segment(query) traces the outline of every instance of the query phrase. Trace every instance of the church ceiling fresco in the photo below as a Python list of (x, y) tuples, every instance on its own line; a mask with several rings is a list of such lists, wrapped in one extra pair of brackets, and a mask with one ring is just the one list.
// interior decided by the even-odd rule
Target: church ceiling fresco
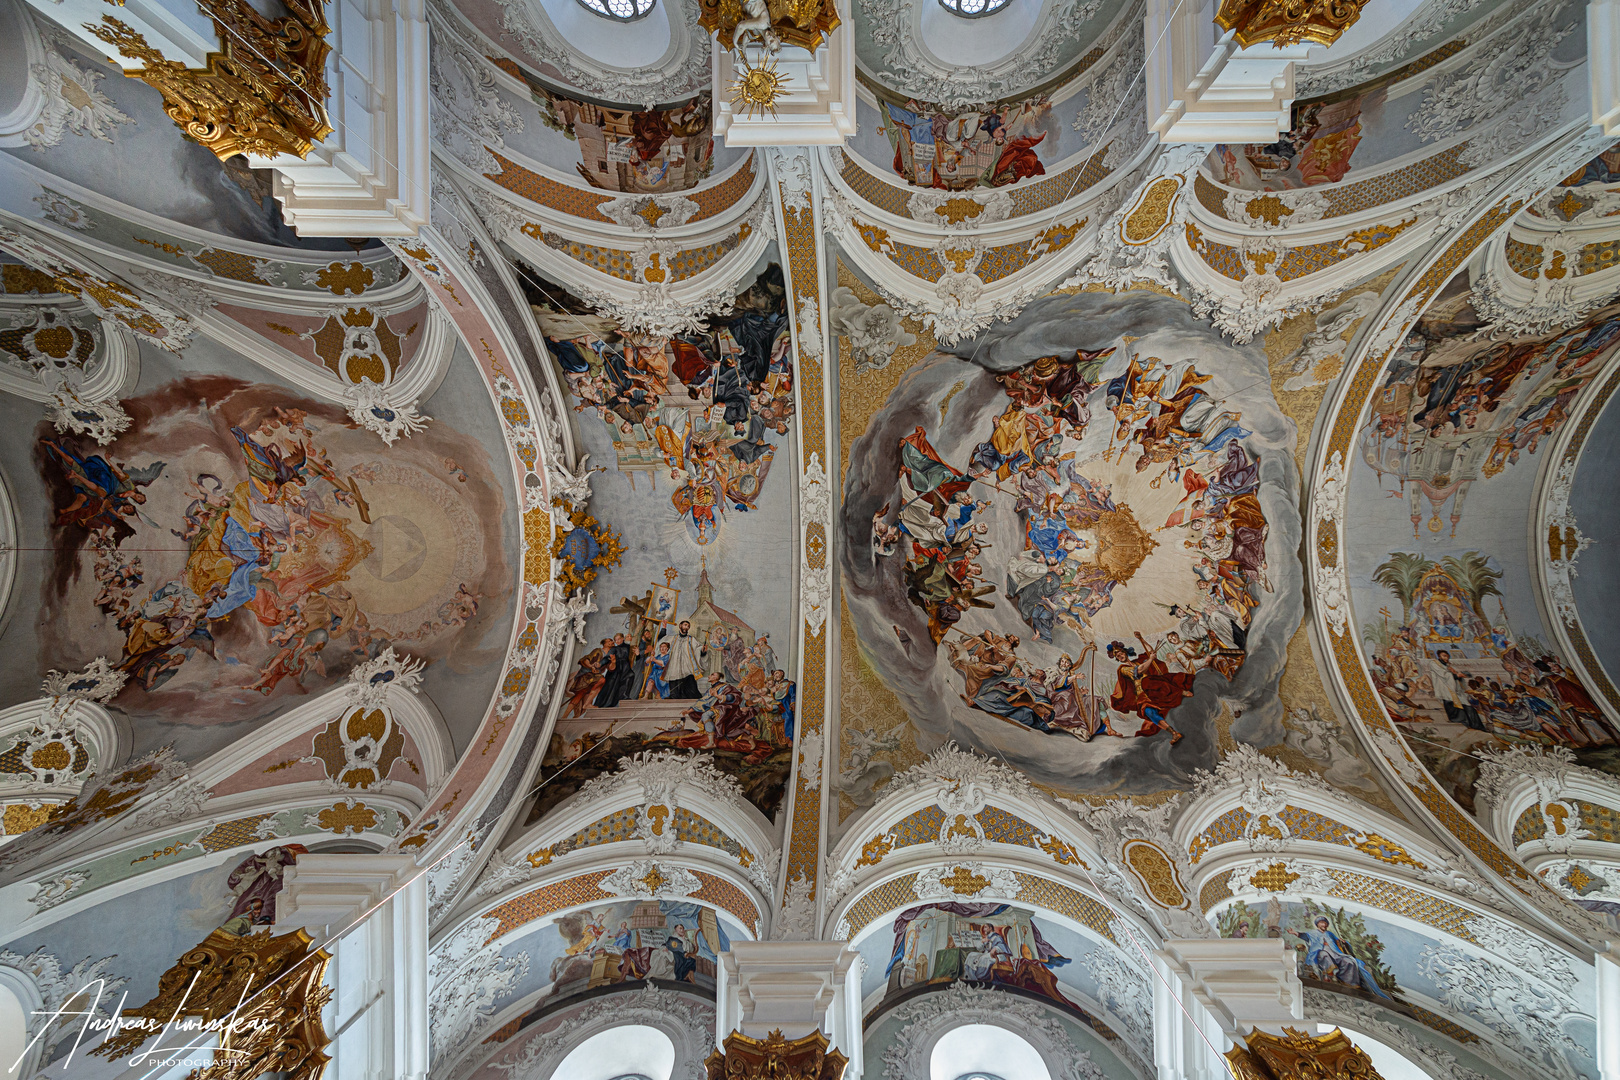
[(1466, 277), (1459, 277), (1435, 302), (1398, 348), (1375, 393), (1350, 474), (1350, 511), (1358, 520), (1361, 541), (1349, 553), (1359, 635), (1386, 713), (1416, 737), (1419, 754), (1462, 805), (1471, 809), (1477, 764), (1470, 751), (1512, 745), (1568, 747), (1583, 764), (1613, 772), (1620, 766), (1620, 730), (1576, 677), (1542, 622), (1530, 573), (1531, 551), (1524, 511), (1534, 503), (1537, 467), (1570, 412), (1573, 399), (1606, 370), (1620, 340), (1620, 308), (1604, 308), (1554, 334), (1525, 338), (1494, 332), (1473, 307)]
[(1263, 944), (1315, 1019), (1371, 1032), (1460, 1080), (1582, 1080), (1597, 1072), (1592, 960), (1620, 909), (1620, 715), (1602, 666), (1618, 638), (1606, 600), (1620, 344), (1620, 155), (1592, 124), (1580, 5), (1428, 0), (1359, 30), (1354, 58), (1300, 59), (1286, 129), (1268, 142), (1155, 136), (1143, 5), (1117, 0), (1015, 0), (971, 22), (930, 1), (848, 0), (848, 140), (783, 147), (727, 112), (695, 5), (657, 1), (645, 19), (608, 24), (572, 0), (459, 0), (431, 9), (429, 223), (409, 239), (299, 241), (258, 173), (183, 140), (148, 87), (51, 38), (58, 105), (0, 159), (0, 526), (0, 914), (0, 964), (61, 987), (101, 975), (145, 1003), (200, 943), (223, 948), (278, 924), (312, 855), (384, 852), (423, 872), (433, 1076), (551, 1075), (569, 1038), (661, 1011), (696, 1024), (707, 1053), (726, 950), (741, 941), (847, 941), (865, 964), (846, 986), (866, 1021), (866, 1075), (926, 1073), (925, 1035), (968, 1021), (1017, 1023), (1087, 1080), (1152, 1076), (1156, 987), (1140, 953), (1175, 942)]
[(1248, 717), (1233, 736), (1253, 738), (1281, 722), (1275, 679), (1300, 609), (1286, 598), (1298, 568), (1285, 537), (1294, 514), (1293, 427), (1267, 391), (1265, 355), (1200, 332), (1182, 304), (1166, 297), (1082, 293), (1039, 300), (1009, 324), (929, 357), (908, 369), (851, 447), (843, 505), (845, 600), (863, 658), (906, 709), (925, 749), (950, 738), (1006, 759), (1058, 791), (1162, 791), (1186, 784), (1193, 770), (1213, 764), (1224, 695)]
[(796, 696), (791, 664), (793, 583), (768, 569), (792, 550), (788, 521), (793, 493), (794, 372), (781, 268), (766, 263), (725, 314), (713, 316), (703, 332), (664, 337), (627, 332), (553, 284), (531, 278), (526, 285), (548, 350), (579, 420), (579, 444), (597, 470), (595, 511), (624, 537), (623, 559), (596, 578), (603, 608), (585, 624), (592, 648), (579, 650), (542, 768), (546, 789), (530, 813), (533, 820), (626, 755), (646, 749), (680, 748), (708, 755), (742, 781), (751, 801), (773, 815), (781, 800), (791, 762)]
[(447, 670), (445, 687), (487, 685), (496, 675), (489, 652), (512, 603), (513, 521), (510, 481), (502, 482), (482, 440), (457, 430), (456, 411), (464, 408), (479, 433), (492, 422), (490, 406), (468, 397), (462, 376), (447, 378), (439, 397), (447, 412), (416, 437), (391, 449), (342, 411), (284, 386), (208, 371), (220, 356), (203, 344), (189, 352), (185, 368), (160, 355), (147, 356), (136, 392), (123, 400), (131, 425), (107, 445), (27, 421), (7, 429), (33, 475), (10, 476), (26, 533), (46, 541), (31, 559), (39, 605), (37, 618), (11, 620), (6, 641), (35, 660), (9, 671), (8, 692), (14, 701), (36, 697), (38, 681), (48, 670), (78, 670), (100, 655), (127, 678), (112, 707), (137, 722), (137, 743), (155, 747), (167, 730), (195, 749), (221, 743), (204, 729), (270, 717), (298, 700), (342, 684), (352, 668), (389, 646)]

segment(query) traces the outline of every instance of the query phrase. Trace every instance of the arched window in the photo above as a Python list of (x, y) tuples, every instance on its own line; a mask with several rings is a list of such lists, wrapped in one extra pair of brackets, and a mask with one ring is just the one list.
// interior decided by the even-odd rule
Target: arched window
[(1027, 1041), (1007, 1028), (987, 1024), (967, 1024), (950, 1030), (935, 1043), (930, 1056), (930, 1080), (1052, 1080), (1051, 1073), (1039, 1052)]
[(993, 13), (1004, 7), (1010, 0), (940, 0), (941, 5), (953, 13), (963, 17), (974, 18)]
[(652, 8), (655, 0), (578, 0), (582, 5), (595, 14), (620, 21), (629, 22), (640, 18), (648, 13)]
[(565, 1057), (553, 1075), (552, 1080), (670, 1080), (675, 1064), (675, 1047), (669, 1036), (660, 1030), (642, 1025), (624, 1025), (596, 1033), (578, 1045)]

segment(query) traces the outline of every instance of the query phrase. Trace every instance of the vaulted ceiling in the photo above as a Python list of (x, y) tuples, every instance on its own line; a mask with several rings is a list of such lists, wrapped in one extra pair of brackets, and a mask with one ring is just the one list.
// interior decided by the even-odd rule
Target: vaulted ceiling
[[(1613, 610), (1620, 320), (1620, 146), (1594, 95), (1614, 63), (1575, 2), (1372, 0), (1337, 42), (1236, 47), (1202, 79), (1181, 5), (1093, 0), (827, 2), (816, 28), (768, 4), (779, 48), (716, 43), (753, 12), (690, 0), (612, 9), (578, 0), (450, 0), (384, 29), (358, 16), (332, 33), (330, 129), (306, 154), (221, 153), (218, 133), (176, 124), (177, 90), (73, 13), (0, 0), (0, 713), (0, 964), (58, 995), (103, 974), (144, 1002), (162, 973), (305, 854), (401, 852), (429, 869), (434, 1076), (550, 1075), (556, 1031), (596, 1031), (604, 987), (651, 978), (694, 985), (681, 1002), (623, 1005), (713, 1025), (715, 959), (737, 939), (846, 939), (863, 958), (868, 1072), (924, 1054), (932, 954), (992, 915), (1030, 951), (1021, 1005), (1053, 1054), (1089, 1052), (1109, 1078), (1153, 1075), (1152, 984), (1136, 946), (1190, 938), (1311, 934), (1321, 911), (1361, 950), (1354, 979), (1308, 981), (1310, 1019), (1353, 1026), (1444, 1076), (1595, 1076), (1595, 967), (1620, 911), (1620, 629)], [(1553, 986), (1533, 1017), (1474, 993), (1519, 971)], [(591, 965), (621, 926), (660, 943), (616, 980)], [(772, 62), (788, 75), (776, 110), (749, 108), (733, 82)], [(374, 70), (354, 59), (383, 33), (397, 50)], [(33, 1052), (41, 1069), (69, 1053), (58, 1032)], [(991, 1010), (964, 986), (952, 1010)]]

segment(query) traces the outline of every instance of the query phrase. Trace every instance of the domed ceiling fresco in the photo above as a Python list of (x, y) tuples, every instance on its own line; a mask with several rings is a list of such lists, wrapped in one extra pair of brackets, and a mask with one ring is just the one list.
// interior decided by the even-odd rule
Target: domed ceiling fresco
[(1175, 1010), (1178, 1001), (1253, 1061), (1286, 1018), (1231, 1010), (1214, 966), (1236, 956), (1299, 1023), (1438, 1078), (1588, 1080), (1605, 1072), (1620, 886), (1620, 743), (1612, 474), (1620, 438), (1620, 134), (1601, 93), (1614, 62), (1574, 2), (1369, 0), (1349, 26), (1264, 32), (1257, 13), (1109, 0), (588, 4), (579, 0), (458, 0), (320, 29), (330, 131), (299, 154), (217, 154), (219, 130), (175, 123), (201, 63), (136, 65), (126, 45), (178, 63), (185, 43), (136, 10), (84, 25), (19, 0), (0, 4), (0, 743), (0, 1016), (21, 1018), (23, 1075), (120, 1076), (146, 1045), (134, 1028), (81, 1047), (55, 1013), (103, 979), (92, 1020), (195, 1014), (175, 994), (203, 965), (297, 979), (297, 1036), (272, 1043), (300, 1080), (361, 1075), (548, 1078), (612, 1045), (674, 1047), (666, 1077), (694, 1074), (761, 998), (763, 956), (823, 985), (818, 1024), (859, 1077), (974, 1079), (931, 1064), (980, 1029), (1013, 1032), (1054, 1077), (1120, 1080), (1227, 1067)]

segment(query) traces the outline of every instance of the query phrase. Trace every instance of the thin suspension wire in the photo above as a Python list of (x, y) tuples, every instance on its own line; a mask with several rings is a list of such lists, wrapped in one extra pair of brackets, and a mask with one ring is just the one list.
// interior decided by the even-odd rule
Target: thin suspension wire
[[(1214, 1058), (1219, 1060), (1233, 1080), (1239, 1080), (1230, 1063), (1208, 1038), (1182, 1002), (1181, 998), (1155, 965), (1152, 957), (1143, 946), (1130, 922), (1096, 881), (1087, 864), (1082, 860), (1079, 864), (1091, 885), (1097, 898), (1114, 914), (1116, 922), (1124, 931), (1150, 971), (1164, 988), (1193, 1029), (1209, 1049)], [(995, 748), (1005, 767), (1012, 769), (1001, 749)]]
[[(1107, 124), (1103, 128), (1099, 138), (1105, 137), (1115, 124), (1121, 111), (1129, 99), (1137, 81), (1144, 75), (1148, 62), (1159, 47), (1174, 18), (1186, 0), (1178, 0), (1150, 49), (1145, 52), (1142, 64), (1128, 84)], [(1063, 197), (1045, 224), (1031, 240), (1025, 256), (1027, 260), (1036, 257), (1036, 249), (1041, 241), (1041, 235), (1054, 225), (1063, 214), (1062, 205), (1072, 197), (1085, 170), (1076, 173)], [(987, 338), (987, 334), (982, 331), (969, 363), (975, 362)]]

